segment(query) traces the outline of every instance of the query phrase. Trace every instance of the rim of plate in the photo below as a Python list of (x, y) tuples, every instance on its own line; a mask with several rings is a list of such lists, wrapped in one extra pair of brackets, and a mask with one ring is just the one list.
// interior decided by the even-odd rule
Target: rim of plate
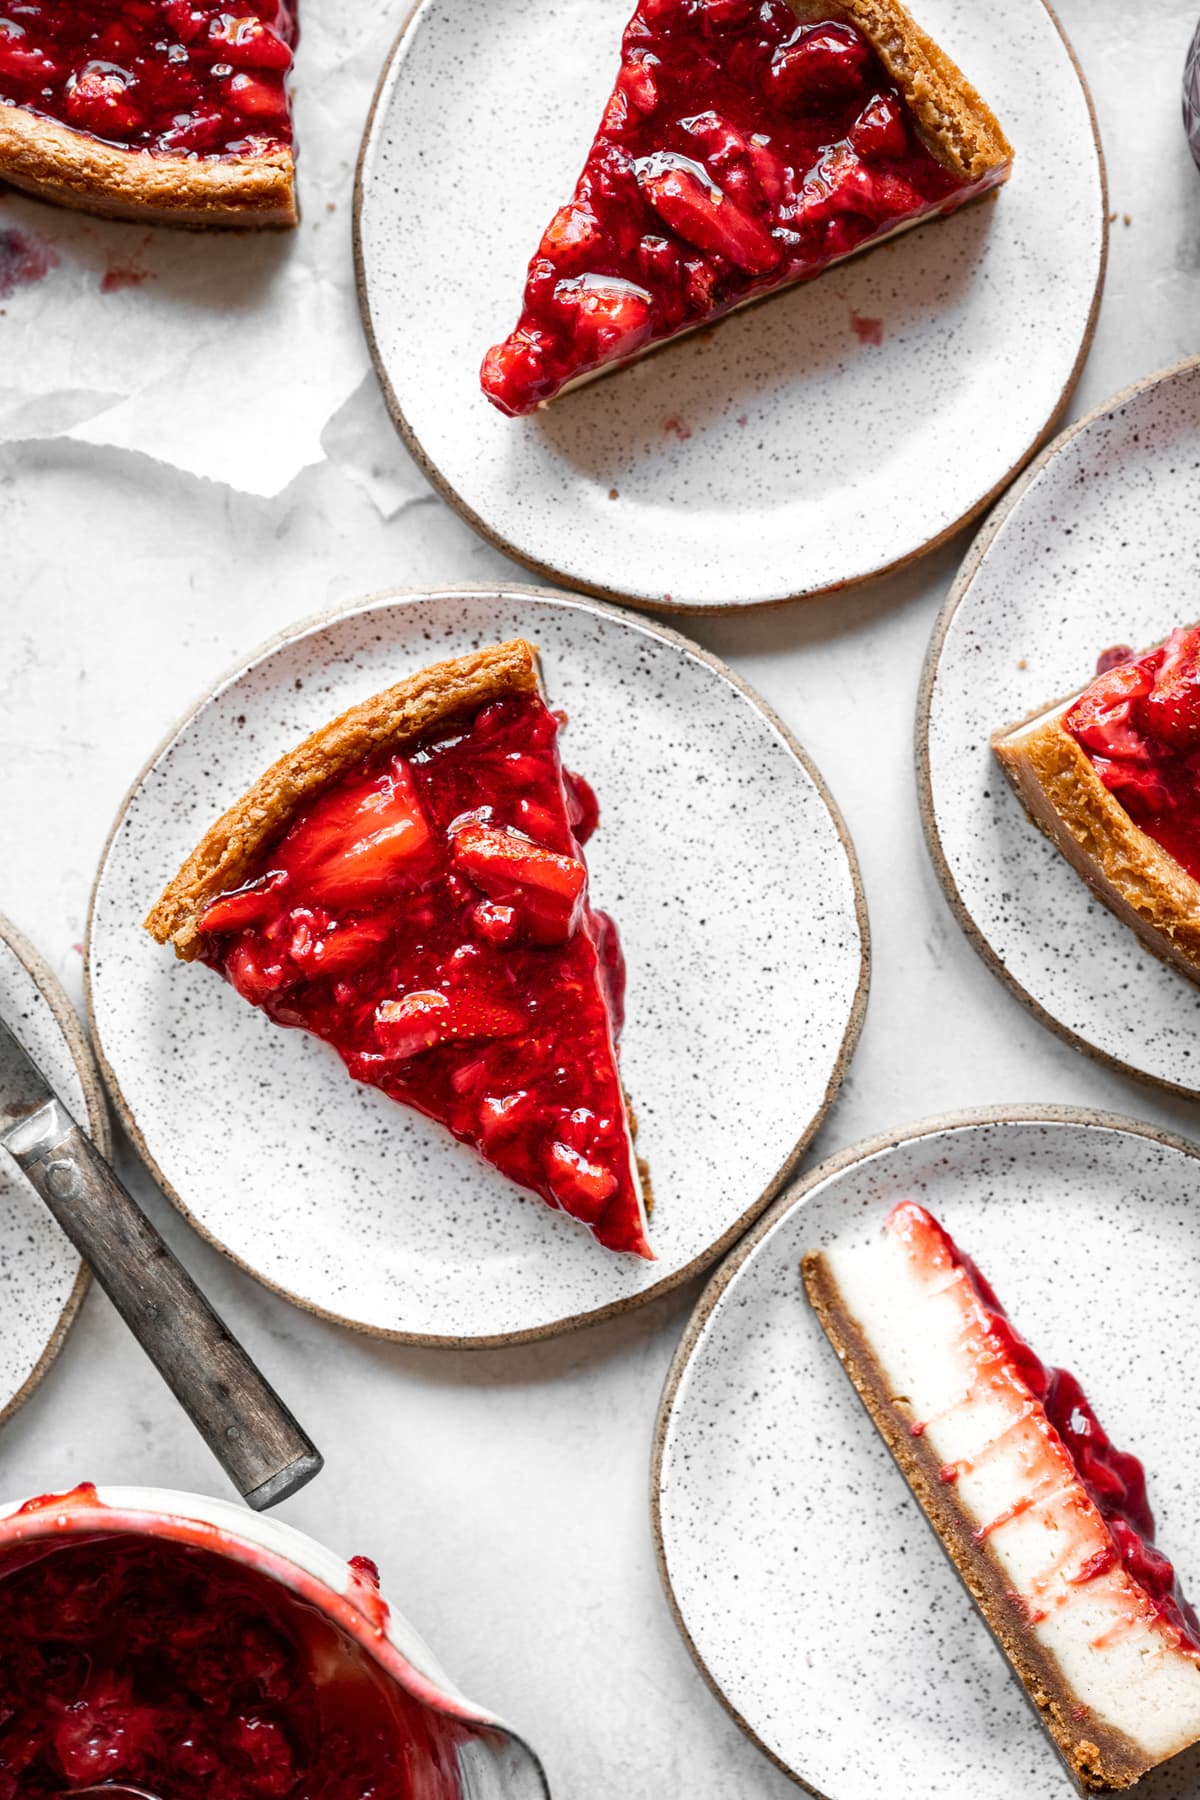
[[(107, 1161), (112, 1157), (111, 1125), (100, 1075), (87, 1034), (60, 981), (44, 957), (4, 914), (0, 914), (0, 941), (12, 952), (45, 1000), (67, 1046), (83, 1091), (89, 1134)], [(0, 1412), (0, 1426), (23, 1406), (58, 1356), (91, 1282), (91, 1270), (81, 1255), (79, 1271), (48, 1341), (25, 1381)]]
[(955, 615), (1000, 530), (1044, 470), (1077, 437), (1142, 394), (1200, 366), (1199, 354), (1184, 358), (1126, 386), (1061, 432), (1026, 470), (991, 513), (973, 541), (936, 622), (922, 668), (914, 727), (914, 744), (919, 810), (928, 851), (942, 891), (965, 937), (987, 966), (1040, 1022), (1062, 1040), (1105, 1067), (1130, 1076), (1143, 1085), (1189, 1098), (1200, 1096), (1200, 1084), (1189, 1086), (1155, 1075), (1100, 1048), (1056, 1018), (1012, 974), (964, 903), (943, 848), (935, 809), (930, 768), (929, 733), (933, 694), (945, 640)]
[[(871, 943), (867, 903), (856, 850), (841, 812), (824, 779), (790, 729), (767, 702), (719, 658), (668, 625), (571, 592), (513, 584), (468, 583), (432, 589), (386, 589), (306, 616), (281, 630), (229, 665), (167, 732), (130, 783), (104, 842), (90, 896), (85, 935), (84, 982), (88, 1021), (97, 1062), (117, 1117), (158, 1186), (198, 1234), (256, 1281), (309, 1314), (376, 1339), (420, 1347), (483, 1350), (539, 1341), (597, 1324), (640, 1307), (668, 1293), (711, 1266), (744, 1234), (790, 1179), (834, 1103), (861, 1035), (870, 985)], [(92, 935), (97, 898), (112, 847), (130, 806), (154, 765), (179, 735), (219, 693), (275, 650), (321, 628), (388, 603), (418, 602), (478, 594), (509, 596), (575, 608), (613, 618), (682, 649), (734, 687), (777, 731), (812, 783), (827, 812), (847, 862), (861, 947), (858, 979), (839, 1049), (822, 1099), (791, 1150), (760, 1194), (718, 1239), (688, 1263), (647, 1288), (604, 1305), (545, 1324), (507, 1332), (468, 1337), (407, 1331), (369, 1325), (299, 1296), (281, 1283), (267, 1278), (215, 1236), (189, 1208), (151, 1154), (105, 1050), (96, 1017), (92, 983)]]
[(488, 543), (541, 579), (562, 585), (565, 589), (617, 604), (669, 615), (733, 615), (766, 610), (835, 593), (852, 586), (881, 581), (929, 555), (988, 510), (1051, 437), (1065, 412), (1092, 346), (1106, 278), (1110, 233), (1107, 165), (1094, 100), (1080, 60), (1050, 0), (1040, 0), (1061, 39), (1083, 94), (1094, 142), (1100, 180), (1100, 253), (1095, 285), (1079, 349), (1063, 387), (1042, 426), (1006, 473), (957, 519), (920, 545), (881, 567), (811, 588), (752, 602), (687, 603), (646, 598), (566, 572), (517, 548), (473, 509), (433, 461), (410, 424), (391, 383), (375, 334), (362, 241), (364, 168), (381, 100), (411, 32), (415, 29), (427, 0), (414, 0), (385, 59), (371, 101), (356, 162), (353, 196), (353, 255), (360, 314), (367, 344), (389, 415), (408, 452), (437, 493)]
[(663, 1535), (661, 1511), (661, 1481), (667, 1433), (681, 1382), (715, 1307), (756, 1248), (789, 1213), (803, 1206), (816, 1189), (859, 1162), (919, 1139), (986, 1125), (1063, 1124), (1120, 1131), (1181, 1152), (1200, 1162), (1200, 1146), (1177, 1133), (1107, 1110), (1061, 1105), (1017, 1105), (1009, 1104), (940, 1113), (899, 1130), (880, 1132), (830, 1156), (780, 1195), (706, 1284), (687, 1323), (668, 1370), (654, 1425), (650, 1472), (651, 1523), (660, 1582), (673, 1619), (685, 1645), (706, 1685), (757, 1749), (797, 1785), (818, 1800), (837, 1800), (819, 1791), (779, 1757), (761, 1739), (717, 1682), (691, 1635), (671, 1581)]

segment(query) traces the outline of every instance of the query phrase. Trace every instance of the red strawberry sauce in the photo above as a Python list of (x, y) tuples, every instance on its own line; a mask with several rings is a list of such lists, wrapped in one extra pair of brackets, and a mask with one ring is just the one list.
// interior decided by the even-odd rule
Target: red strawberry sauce
[(1200, 627), (1175, 630), (1164, 645), (1140, 658), (1130, 653), (1113, 665), (1105, 652), (1097, 678), (1064, 717), (1064, 728), (1076, 739), (1100, 777), (1137, 824), (1195, 878), (1200, 880)]
[(620, 74), (572, 201), (554, 217), (530, 265), (519, 326), (484, 359), (481, 380), (488, 399), (510, 415), (531, 411), (577, 375), (635, 353), (652, 341), (724, 313), (740, 302), (788, 281), (807, 278), (918, 212), (952, 209), (977, 192), (940, 163), (920, 140), (884, 67), (857, 28), (842, 21), (801, 22), (786, 0), (642, 0), (624, 35)]
[(260, 154), (291, 142), (290, 108), (285, 84), (297, 31), (290, 0), (238, 0), (228, 9), (199, 0), (25, 0), (0, 0), (0, 98), (121, 147), (191, 156)]
[[(453, 1768), (453, 1753), (436, 1719), (386, 1676), (332, 1623), (267, 1576), (203, 1548), (147, 1537), (86, 1532), (60, 1540), (33, 1539), (0, 1553), (0, 1800), (56, 1800), (67, 1789), (113, 1780), (142, 1784), (169, 1800), (412, 1800), (420, 1793), (449, 1794), (459, 1789), (442, 1767)], [(414, 1785), (412, 1771), (420, 1770), (426, 1786)]]
[(987, 1338), (1040, 1404), (1071, 1458), (1081, 1482), (1098, 1509), (1112, 1538), (1112, 1555), (1086, 1572), (1097, 1576), (1118, 1560), (1145, 1592), (1156, 1612), (1178, 1631), (1186, 1648), (1200, 1654), (1200, 1621), (1180, 1591), (1172, 1563), (1154, 1546), (1155, 1522), (1147, 1497), (1145, 1471), (1138, 1458), (1113, 1446), (1076, 1379), (1070, 1372), (1045, 1365), (1013, 1326), (988, 1281), (931, 1214), (912, 1202), (902, 1202), (896, 1213), (905, 1215), (901, 1228), (913, 1254), (924, 1241), (940, 1262), (945, 1256), (967, 1276), (984, 1313)]
[(353, 1076), (437, 1119), (517, 1182), (588, 1225), (606, 1247), (648, 1255), (613, 1041), (623, 1012), (624, 963), (613, 922), (590, 907), (582, 845), (598, 822), (595, 799), (585, 782), (564, 772), (557, 751), (558, 722), (538, 696), (500, 700), (409, 753), (371, 759), (314, 798), (268, 855), (254, 881), (212, 902), (202, 920), (205, 959), (280, 1024), (305, 1028), (335, 1046)]

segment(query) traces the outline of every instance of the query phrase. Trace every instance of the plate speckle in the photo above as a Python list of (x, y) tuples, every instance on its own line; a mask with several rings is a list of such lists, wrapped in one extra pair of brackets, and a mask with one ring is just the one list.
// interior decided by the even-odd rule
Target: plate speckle
[(978, 950), (1043, 1020), (1079, 1046), (1146, 1079), (1193, 1094), (1200, 1093), (1200, 988), (1159, 961), (1104, 907), (1029, 819), (989, 750), (990, 734), (1086, 684), (1101, 650), (1118, 643), (1146, 648), (1200, 615), (1200, 359), (1141, 383), (1096, 411), (1054, 443), (985, 528), (964, 567), (935, 631), (927, 663), (917, 731), (924, 818), (933, 861), (952, 904)]
[[(846, 1378), (803, 1294), (799, 1258), (847, 1229), (873, 1230), (901, 1198), (921, 1199), (980, 1265), (1021, 1332), (1044, 1358), (1076, 1372), (1112, 1438), (1145, 1462), (1160, 1544), (1175, 1563), (1185, 1593), (1200, 1593), (1200, 1424), (1179, 1347), (1191, 1341), (1200, 1268), (1199, 1150), (1126, 1121), (1072, 1110), (1026, 1110), (937, 1120), (856, 1148), (824, 1165), (783, 1197), (703, 1293), (668, 1378), (657, 1432), (655, 1502), (661, 1569), (678, 1619), (705, 1674), (735, 1716), (780, 1765), (829, 1800), (1067, 1800), (1073, 1785)], [(1190, 1751), (1138, 1785), (1150, 1800), (1192, 1800), (1200, 1784), (1200, 1755)]]
[[(87, 1274), (78, 1255), (5, 1152), (0, 1149), (0, 1421), (8, 1417), (24, 1403), (59, 1351), (87, 1287)], [(0, 918), (0, 1012), (82, 1126), (108, 1156), (111, 1151), (108, 1123), (98, 1077), (82, 1029), (61, 986), (45, 962), (5, 919)]]
[(844, 585), (921, 553), (982, 507), (1032, 451), (1063, 405), (1090, 337), (1106, 245), (1103, 170), (1086, 92), (1070, 51), (1042, 0), (1017, 0), (991, 11), (970, 0), (920, 0), (919, 19), (986, 95), (1016, 147), (1014, 176), (996, 199), (914, 232), (565, 397), (529, 420), (504, 419), (478, 390), (482, 354), (515, 323), (526, 266), (550, 217), (572, 192), (614, 77), (630, 0), (422, 0), (385, 71), (364, 146), (356, 217), (363, 312), (393, 415), (425, 471), (476, 528), (539, 573), (603, 595), (668, 608), (739, 608)]
[[(856, 1037), (865, 990), (865, 914), (852, 850), (819, 780), (781, 726), (715, 661), (674, 634), (570, 596), (458, 590), (430, 596), (383, 597), (288, 633), (215, 689), (154, 759), (125, 804), (98, 875), (89, 940), (89, 991), (96, 1036), (124, 1116), (163, 1183), (202, 1230), (249, 1269), (305, 1305), (381, 1334), (474, 1343), (541, 1334), (640, 1302), (712, 1260), (781, 1185), (825, 1112)], [(204, 967), (179, 965), (140, 928), (145, 911), (209, 822), (284, 749), (347, 706), (435, 659), (516, 634), (539, 644), (550, 699), (570, 714), (563, 755), (598, 791), (602, 823), (588, 850), (594, 899), (617, 917), (630, 971), (622, 1065), (656, 1192), (652, 1265), (603, 1252), (583, 1229), (516, 1189), (436, 1126), (349, 1079), (332, 1051), (302, 1033), (279, 1030)]]

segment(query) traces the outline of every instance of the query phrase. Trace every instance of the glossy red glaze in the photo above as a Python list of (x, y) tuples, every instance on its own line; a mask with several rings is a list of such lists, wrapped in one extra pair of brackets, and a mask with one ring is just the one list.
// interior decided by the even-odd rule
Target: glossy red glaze
[(552, 220), (529, 267), (523, 309), (514, 333), (486, 354), (481, 376), (484, 392), (501, 410), (514, 415), (531, 411), (573, 380), (781, 285), (806, 278), (916, 215), (951, 210), (988, 184), (966, 185), (934, 157), (917, 136), (897, 89), (863, 36), (844, 21), (801, 23), (785, 0), (644, 0), (625, 31), (620, 74), (573, 198)]
[(499, 701), (411, 752), (370, 761), (315, 798), (269, 855), (255, 880), (212, 903), (202, 921), (205, 959), (280, 1024), (303, 1027), (335, 1046), (353, 1076), (435, 1118), (515, 1181), (589, 1226), (602, 1245), (649, 1256), (613, 1040), (622, 1020), (624, 969), (615, 926), (589, 905), (582, 842), (597, 820), (594, 795), (561, 767), (557, 721), (539, 697)]
[[(1005, 1362), (1041, 1406), (1068, 1453), (1082, 1483), (1103, 1518), (1112, 1541), (1111, 1553), (1095, 1560), (1081, 1578), (1099, 1575), (1119, 1558), (1130, 1576), (1142, 1587), (1155, 1611), (1177, 1630), (1187, 1648), (1200, 1653), (1200, 1621), (1180, 1591), (1172, 1564), (1154, 1545), (1155, 1523), (1147, 1497), (1144, 1467), (1136, 1456), (1116, 1448), (1102, 1427), (1076, 1378), (1066, 1370), (1047, 1366), (1016, 1331), (986, 1278), (932, 1215), (912, 1201), (901, 1203), (940, 1252), (966, 1274), (985, 1314), (987, 1334)], [(906, 1229), (906, 1241), (913, 1247), (918, 1238)]]
[(1112, 652), (1103, 653), (1096, 679), (1064, 717), (1064, 728), (1077, 740), (1102, 780), (1137, 824), (1196, 879), (1200, 880), (1200, 626), (1175, 630), (1165, 644), (1141, 658), (1128, 652), (1123, 660), (1111, 661)]
[(197, 0), (23, 0), (0, 0), (0, 98), (121, 147), (186, 156), (254, 156), (291, 143), (292, 129), (286, 82), (296, 35), (295, 15), (288, 0), (238, 0), (228, 8)]
[[(144, 1785), (174, 1800), (414, 1800), (413, 1770), (445, 1772), (453, 1767), (451, 1743), (423, 1707), (386, 1678), (356, 1645), (324, 1617), (263, 1574), (201, 1548), (150, 1538), (89, 1531), (56, 1540), (35, 1539), (0, 1552), (0, 1800), (57, 1800), (63, 1789), (116, 1779)], [(433, 1782), (437, 1792), (458, 1791), (456, 1786)]]

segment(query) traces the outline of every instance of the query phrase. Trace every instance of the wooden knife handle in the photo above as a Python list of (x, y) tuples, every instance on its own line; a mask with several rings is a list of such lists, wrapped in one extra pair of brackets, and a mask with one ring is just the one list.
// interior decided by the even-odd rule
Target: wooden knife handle
[(52, 1101), (8, 1138), (13, 1157), (92, 1271), (249, 1505), (260, 1511), (291, 1495), (318, 1473), (324, 1460), (116, 1176), (61, 1103)]

